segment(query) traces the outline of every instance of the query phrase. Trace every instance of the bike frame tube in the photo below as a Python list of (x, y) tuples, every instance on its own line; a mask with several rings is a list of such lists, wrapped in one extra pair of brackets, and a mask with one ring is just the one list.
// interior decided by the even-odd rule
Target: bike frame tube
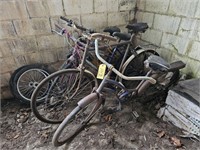
[(97, 57), (102, 63), (106, 64), (106, 66), (110, 69), (120, 77), (126, 80), (148, 80), (153, 84), (157, 83), (156, 82), (156, 80), (151, 77), (142, 76), (132, 77), (128, 77), (119, 72), (118, 70), (113, 67), (113, 65), (112, 65), (107, 62), (99, 55), (98, 48), (98, 39), (95, 39), (95, 53)]

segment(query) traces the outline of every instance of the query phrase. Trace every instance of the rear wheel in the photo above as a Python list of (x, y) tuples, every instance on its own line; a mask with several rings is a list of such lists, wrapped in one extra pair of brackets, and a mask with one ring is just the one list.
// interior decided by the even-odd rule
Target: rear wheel
[[(31, 98), (31, 96), (34, 90), (42, 80), (48, 76), (51, 72), (47, 65), (41, 64), (34, 64), (30, 65), (26, 65), (19, 68), (12, 74), (10, 81), (10, 87), (13, 94), (13, 95), (23, 103), (30, 104)], [(40, 99), (43, 99), (45, 97), (40, 97)]]
[(157, 83), (154, 85), (151, 84), (145, 91), (142, 95), (140, 99), (138, 100), (142, 103), (146, 103), (159, 98), (159, 97), (163, 99), (165, 99), (170, 88), (171, 88), (177, 84), (179, 80), (180, 76), (180, 74), (179, 70), (175, 70), (177, 71), (169, 72), (167, 73), (162, 75), (158, 78), (157, 79)]
[[(71, 111), (77, 103), (77, 101), (89, 94), (90, 94), (95, 86), (97, 86), (97, 82), (95, 77), (91, 74), (88, 72), (83, 72), (82, 78), (81, 75), (81, 71), (77, 69), (68, 69), (66, 70), (60, 70), (52, 74), (45, 79), (38, 85), (33, 94), (32, 97), (31, 105), (33, 112), (38, 119), (44, 122), (49, 123), (60, 123)], [(39, 99), (43, 93), (45, 93), (45, 97), (46, 98), (41, 101), (39, 101)]]
[[(146, 50), (148, 51), (144, 51), (136, 55), (128, 64), (124, 69), (123, 73), (125, 73), (123, 74), (130, 77), (137, 76), (145, 76), (146, 74), (149, 70), (146, 69), (144, 65), (144, 61), (147, 59), (148, 59), (149, 56), (154, 55), (158, 55), (155, 51), (151, 50)], [(137, 80), (139, 81), (133, 80), (132, 81), (128, 80), (122, 80), (122, 82), (125, 86), (126, 88), (131, 89), (135, 89), (139, 83), (141, 81)]]
[(54, 146), (60, 146), (66, 143), (68, 144), (83, 130), (86, 125), (93, 117), (97, 111), (100, 107), (101, 105), (101, 101), (100, 103), (96, 101), (98, 98), (97, 94), (96, 93), (92, 93), (83, 99), (91, 101), (88, 105), (82, 108), (83, 107), (78, 106), (69, 114), (59, 126), (54, 134), (53, 139), (52, 141)]

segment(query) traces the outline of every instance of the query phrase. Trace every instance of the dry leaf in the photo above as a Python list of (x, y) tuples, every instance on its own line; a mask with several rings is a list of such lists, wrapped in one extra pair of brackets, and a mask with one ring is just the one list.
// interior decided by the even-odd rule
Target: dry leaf
[(107, 123), (107, 121), (111, 121), (112, 117), (111, 115), (106, 115), (108, 116), (104, 116), (104, 119)]
[(165, 131), (160, 131), (156, 134), (160, 137), (158, 138), (161, 138), (165, 136)]
[(173, 144), (177, 147), (181, 147), (182, 145), (182, 144), (180, 140), (181, 139), (179, 139), (176, 137), (171, 137), (170, 139)]

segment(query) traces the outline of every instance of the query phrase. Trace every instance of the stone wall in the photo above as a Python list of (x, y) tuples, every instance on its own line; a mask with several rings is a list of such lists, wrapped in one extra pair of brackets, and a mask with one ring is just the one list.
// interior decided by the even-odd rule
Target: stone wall
[(192, 77), (200, 77), (200, 0), (189, 0), (191, 1), (185, 0), (138, 0), (137, 3), (138, 10), (136, 16), (138, 22), (142, 21), (147, 22), (150, 27), (150, 29), (141, 36), (141, 40), (145, 43), (152, 43), (160, 47), (158, 51), (161, 55), (171, 62), (175, 60), (182, 60), (187, 64), (186, 68), (182, 70), (185, 74), (186, 73)]
[(85, 26), (100, 31), (107, 26), (116, 25), (122, 27), (130, 21), (134, 16), (134, 11), (136, 0), (0, 0), (0, 51), (1, 73), (1, 98), (4, 99), (12, 97), (9, 91), (8, 82), (13, 71), (23, 65), (37, 63), (46, 63), (51, 64), (59, 61), (65, 59), (65, 54), (67, 53), (66, 44), (63, 38), (51, 32), (54, 27), (54, 22), (58, 21), (59, 16), (65, 16), (76, 21)]

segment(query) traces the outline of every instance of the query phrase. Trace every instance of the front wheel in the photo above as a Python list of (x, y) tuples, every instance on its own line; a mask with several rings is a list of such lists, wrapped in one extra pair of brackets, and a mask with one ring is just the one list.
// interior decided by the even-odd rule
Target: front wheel
[(54, 134), (52, 141), (54, 146), (60, 146), (66, 143), (67, 144), (69, 144), (84, 128), (87, 124), (93, 117), (99, 109), (102, 103), (100, 102), (102, 102), (98, 97), (96, 93), (92, 93), (81, 100), (89, 103), (89, 104), (82, 106), (77, 106), (64, 120), (59, 126)]
[[(95, 77), (88, 71), (81, 71), (77, 69), (63, 69), (65, 70), (60, 70), (52, 74), (43, 80), (37, 87), (34, 91), (32, 96), (31, 99), (31, 104), (32, 110), (35, 116), (40, 120), (47, 123), (60, 123), (71, 111), (77, 103), (77, 101), (84, 97), (92, 92), (93, 88), (97, 86), (97, 81)], [(42, 101), (38, 101), (41, 96), (41, 95), (45, 97)]]

